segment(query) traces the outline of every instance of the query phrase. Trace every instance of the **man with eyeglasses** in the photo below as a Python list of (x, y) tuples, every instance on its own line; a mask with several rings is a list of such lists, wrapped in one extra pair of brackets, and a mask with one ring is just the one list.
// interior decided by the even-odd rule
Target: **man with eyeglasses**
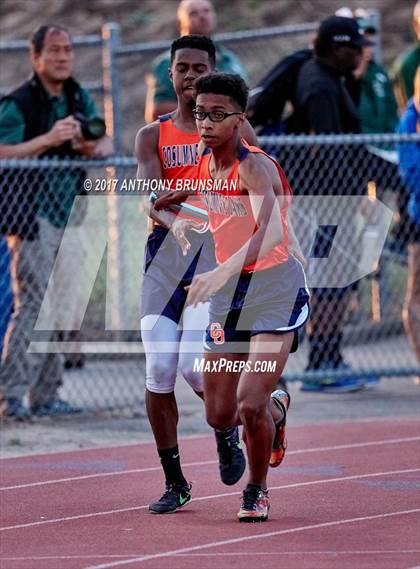
[[(160, 499), (150, 504), (149, 511), (155, 514), (173, 513), (191, 500), (191, 488), (181, 468), (177, 436), (178, 409), (174, 391), (177, 369), (199, 397), (203, 398), (202, 373), (194, 369), (194, 361), (202, 355), (202, 337), (208, 323), (208, 303), (197, 307), (185, 307), (187, 292), (185, 288), (190, 284), (194, 275), (209, 270), (215, 266), (214, 247), (211, 235), (208, 231), (197, 233), (193, 229), (201, 231), (202, 224), (183, 216), (176, 224), (189, 231), (190, 248), (183, 255), (171, 228), (176, 217), (168, 208), (174, 205), (183, 192), (169, 192), (158, 198), (149, 213), (154, 223), (146, 248), (144, 276), (141, 299), (141, 332), (146, 354), (146, 406), (165, 477), (166, 489)], [(195, 104), (195, 81), (215, 67), (215, 46), (209, 38), (191, 35), (179, 38), (172, 43), (169, 75), (177, 95), (178, 106), (175, 111), (140, 129), (136, 138), (135, 150), (138, 161), (138, 179), (161, 179), (171, 181), (196, 180), (198, 172), (198, 147), (200, 141), (192, 111)], [(236, 483), (243, 474), (245, 463), (237, 428), (216, 432), (223, 483), (230, 485)], [(256, 139), (249, 123), (242, 132), (250, 142)], [(199, 197), (191, 195), (189, 202), (204, 207)]]
[(297, 350), (297, 330), (304, 325), (309, 315), (308, 295), (302, 264), (290, 253), (289, 242), (294, 237), (289, 233), (288, 210), (291, 200), (291, 190), (283, 171), (277, 163), (257, 147), (248, 145), (241, 137), (240, 129), (245, 119), (248, 89), (244, 81), (237, 75), (213, 73), (199, 79), (196, 83), (197, 96), (194, 114), (202, 142), (206, 148), (200, 161), (199, 179), (210, 183), (210, 188), (202, 193), (209, 218), (210, 229), (214, 238), (217, 267), (203, 274), (195, 275), (188, 289), (187, 305), (195, 307), (210, 301), (210, 322), (205, 339), (204, 398), (208, 424), (222, 432), (242, 423), (248, 456), (249, 474), (238, 516), (239, 522), (262, 522), (267, 520), (269, 508), (267, 477), (269, 465), (278, 466), (282, 461), (285, 450), (285, 424), (290, 395), (281, 390), (272, 392), (291, 352)]
[[(82, 282), (79, 272), (86, 256), (86, 247), (82, 230), (71, 213), (75, 197), (82, 192), (86, 171), (78, 167), (60, 166), (60, 160), (67, 158), (104, 157), (113, 153), (111, 140), (103, 133), (96, 137), (87, 137), (80, 121), (102, 121), (88, 92), (73, 79), (74, 53), (71, 35), (67, 29), (59, 25), (42, 25), (32, 35), (30, 45), (30, 57), (34, 75), (0, 101), (0, 158), (55, 158), (58, 164), (51, 168), (37, 168), (3, 169), (0, 181), (0, 235), (6, 235), (11, 259), (14, 302), (14, 311), (9, 323), (0, 369), (0, 416), (8, 419), (21, 420), (34, 416), (54, 416), (78, 414), (81, 409), (60, 398), (59, 393), (63, 374), (61, 356), (57, 353), (36, 353), (28, 350), (41, 306), (47, 311), (50, 326), (42, 331), (44, 343), (55, 340), (55, 327), (62, 328), (67, 338), (72, 338), (73, 317)], [(44, 302), (44, 297), (50, 278), (54, 286), (56, 303)], [(59, 249), (66, 262), (55, 261)], [(29, 395), (29, 410), (23, 402), (25, 394)], [(69, 299), (62, 290), (71, 290), (73, 295)], [(62, 238), (67, 225), (66, 238)]]

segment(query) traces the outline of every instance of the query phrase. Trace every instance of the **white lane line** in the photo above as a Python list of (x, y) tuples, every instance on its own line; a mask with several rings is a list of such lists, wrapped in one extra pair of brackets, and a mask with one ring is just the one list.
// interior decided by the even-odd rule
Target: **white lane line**
[[(10, 526), (0, 527), (0, 531), (6, 531), (63, 522), (116, 514), (140, 510), (148, 508), (148, 505), (136, 506), (99, 512), (95, 512), (54, 519), (31, 522)], [(370, 478), (383, 476), (404, 474), (420, 472), (420, 468), (412, 469), (398, 470), (357, 475), (303, 482), (270, 487), (270, 491), (285, 489), (295, 488), (340, 482)], [(196, 498), (193, 501), (199, 501), (210, 500), (240, 495), (240, 491), (204, 496)]]
[[(178, 556), (193, 557), (221, 557), (230, 556), (234, 557), (241, 556), (250, 556), (254, 555), (259, 556), (277, 556), (316, 555), (330, 555), (337, 556), (337, 554), (342, 555), (390, 555), (415, 554), (420, 553), (420, 550), (405, 550), (383, 550), (351, 551), (352, 550), (344, 551), (327, 550), (313, 551), (297, 551), (259, 552), (254, 553), (247, 551), (241, 551), (225, 553), (218, 553), (214, 552), (210, 553), (186, 553), (178, 554)], [(130, 557), (128, 556), (120, 556), (120, 558), (125, 557)]]
[[(153, 472), (162, 470), (160, 466), (153, 466), (155, 467), (150, 467), (120, 471), (109, 472), (78, 476), (30, 483), (4, 487), (0, 487), (0, 491), (6, 491), (40, 486), (70, 482), (104, 477), (125, 475), (139, 473)], [(182, 464), (183, 468), (191, 466), (203, 466), (217, 463), (212, 459), (211, 461), (203, 461), (187, 463)]]
[[(48, 457), (59, 454), (77, 454), (87, 452), (108, 450), (126, 448), (148, 445), (154, 445), (153, 438), (151, 440), (109, 445), (108, 444), (89, 447), (48, 451), (37, 453), (27, 453), (14, 456), (0, 456), (0, 462), (3, 461), (47, 456)], [(293, 426), (294, 429), (307, 429), (321, 427), (327, 427), (333, 425), (355, 425), (354, 419), (345, 419), (343, 420), (332, 420), (316, 423), (303, 423)], [(375, 423), (379, 424), (384, 423), (389, 423), (389, 419), (385, 419), (380, 417), (366, 417), (357, 419), (357, 423)], [(418, 422), (418, 416), (412, 417), (397, 417), (393, 418), (393, 424), (398, 423)], [(186, 435), (182, 436), (182, 441), (200, 439), (210, 439), (210, 435), (204, 434)]]
[[(100, 451), (122, 449), (134, 447), (152, 445), (155, 449), (155, 443), (152, 437), (150, 440), (140, 440), (135, 442), (116, 444), (108, 444), (79, 448), (79, 447), (70, 449), (46, 451), (37, 453), (36, 452), (32, 453), (31, 452), (14, 456), (0, 456), (0, 461), (9, 461), (34, 458), (35, 457), (50, 457), (56, 455), (76, 454), (95, 451)], [(184, 441), (199, 439), (207, 439), (211, 438), (209, 434), (203, 433), (197, 434), (183, 435), (181, 440)], [(414, 421), (416, 418), (404, 418), (404, 421)], [(380, 423), (386, 419), (380, 419)], [(373, 417), (372, 422), (376, 421)]]
[[(396, 555), (420, 553), (420, 549), (408, 550), (400, 549), (402, 550), (376, 550), (354, 551), (350, 550), (344, 551), (338, 550), (300, 551), (257, 552), (253, 553), (248, 551), (243, 551), (220, 553), (216, 552), (206, 553), (186, 553), (178, 554), (179, 557), (224, 557), (229, 556), (233, 557), (242, 556), (250, 556), (254, 555), (261, 556), (287, 556), (306, 555), (376, 555)], [(4, 557), (0, 556), (0, 560), (7, 561), (45, 560), (96, 559), (102, 558), (107, 559), (133, 559), (147, 554), (138, 552), (137, 554), (122, 554), (74, 555), (52, 556), (30, 556)]]
[(385, 513), (368, 516), (344, 519), (298, 527), (275, 531), (254, 535), (218, 541), (155, 554), (140, 556), (136, 558), (128, 560), (123, 560), (86, 567), (85, 569), (109, 569), (115, 567), (136, 563), (140, 563), (155, 559), (170, 557), (176, 555), (198, 551), (203, 549), (219, 547), (248, 541), (261, 539), (288, 534), (297, 533), (311, 530), (337, 526), (348, 524), (411, 514), (420, 512), (420, 509), (413, 509), (396, 512)]
[[(122, 471), (99, 473), (37, 482), (16, 485), (10, 486), (0, 487), (0, 491), (7, 491), (40, 486), (63, 483), (105, 477), (159, 471), (161, 471), (161, 466), (156, 466)], [(340, 445), (325, 447), (319, 447), (304, 449), (292, 450), (287, 452), (287, 456), (314, 453), (360, 448), (385, 445), (390, 444), (397, 444), (413, 442), (418, 442), (420, 437), (408, 437), (406, 438), (392, 439)], [(211, 461), (204, 461), (184, 463), (183, 467), (205, 466), (218, 463), (212, 459)]]
[(144, 554), (123, 554), (105, 555), (99, 554), (97, 555), (78, 555), (56, 556), (46, 556), (14, 557), (4, 557), (0, 556), (0, 561), (24, 561), (29, 560), (33, 561), (46, 560), (64, 560), (77, 559), (84, 560), (82, 559), (114, 558), (119, 559), (126, 558), (130, 559)]

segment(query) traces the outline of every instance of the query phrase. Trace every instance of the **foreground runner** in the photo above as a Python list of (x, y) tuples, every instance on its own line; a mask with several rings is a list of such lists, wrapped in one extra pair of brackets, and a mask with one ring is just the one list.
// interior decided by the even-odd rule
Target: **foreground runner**
[[(297, 349), (297, 329), (304, 325), (309, 313), (307, 290), (302, 266), (288, 251), (289, 244), (287, 214), (291, 199), (291, 191), (282, 169), (260, 149), (246, 145), (240, 137), (240, 128), (245, 118), (248, 90), (243, 80), (237, 75), (212, 73), (196, 81), (197, 97), (194, 113), (202, 142), (207, 147), (201, 159), (199, 177), (214, 183), (212, 188), (202, 194), (206, 204), (215, 245), (218, 267), (204, 274), (195, 276), (189, 289), (187, 302), (193, 307), (210, 299), (210, 323), (205, 341), (204, 382), (204, 396), (208, 423), (216, 429), (228, 431), (238, 424), (243, 424), (249, 464), (249, 477), (238, 516), (240, 521), (266, 521), (268, 516), (269, 504), (266, 478), (270, 460), (274, 467), (281, 462), (284, 452), (284, 427), (289, 399), (285, 392), (278, 390), (270, 396), (291, 352)], [(221, 180), (227, 188), (219, 188)]]
[[(165, 475), (166, 489), (161, 498), (149, 506), (150, 512), (158, 514), (173, 513), (191, 500), (191, 486), (187, 481), (181, 468), (177, 437), (178, 409), (174, 391), (178, 368), (197, 395), (202, 398), (203, 384), (202, 373), (193, 370), (194, 357), (198, 355), (190, 352), (189, 344), (194, 341), (201, 346), (202, 336), (208, 324), (208, 304), (184, 308), (187, 294), (184, 287), (190, 283), (194, 274), (210, 270), (215, 267), (213, 239), (208, 231), (204, 234), (190, 233), (191, 249), (183, 256), (174, 237), (169, 230), (176, 216), (168, 211), (157, 211), (153, 206), (150, 213), (155, 223), (147, 242), (145, 268), (142, 292), (142, 312), (141, 325), (142, 339), (146, 353), (146, 405), (158, 452)], [(177, 110), (140, 129), (136, 139), (136, 154), (138, 161), (137, 178), (147, 180), (163, 180), (195, 179), (198, 173), (198, 153), (199, 137), (192, 111), (195, 103), (195, 79), (213, 70), (215, 63), (215, 46), (207, 37), (190, 35), (178, 38), (171, 45), (171, 77), (178, 100)], [(225, 462), (221, 465), (225, 484), (236, 484), (246, 467), (237, 429), (227, 439), (224, 433), (215, 433)], [(171, 204), (172, 192), (159, 198), (160, 207)], [(248, 123), (245, 128), (247, 138), (255, 136)], [(195, 223), (184, 220), (185, 229), (193, 227)]]

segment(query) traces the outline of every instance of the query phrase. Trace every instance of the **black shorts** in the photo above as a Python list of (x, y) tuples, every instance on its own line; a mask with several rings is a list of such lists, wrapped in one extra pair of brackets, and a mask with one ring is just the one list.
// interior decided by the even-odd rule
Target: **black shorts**
[(190, 285), (194, 274), (200, 274), (214, 269), (216, 264), (213, 239), (209, 231), (202, 234), (192, 231), (188, 232), (187, 237), (192, 245), (189, 251), (184, 257), (180, 246), (171, 233), (163, 227), (156, 226), (150, 234), (146, 245), (143, 284), (141, 294), (141, 318), (147, 315), (164, 315), (179, 324), (187, 296), (185, 286)]
[[(207, 330), (204, 345), (204, 350), (214, 352), (247, 353), (251, 337), (261, 333), (285, 334), (291, 331), (295, 331), (295, 338), (291, 351), (296, 351), (298, 342), (297, 330), (303, 326), (309, 317), (309, 293), (306, 287), (305, 275), (302, 266), (294, 257), (290, 256), (288, 261), (269, 269), (247, 273), (232, 277), (210, 300), (210, 324)], [(219, 344), (214, 332), (215, 327), (224, 331), (224, 342)]]

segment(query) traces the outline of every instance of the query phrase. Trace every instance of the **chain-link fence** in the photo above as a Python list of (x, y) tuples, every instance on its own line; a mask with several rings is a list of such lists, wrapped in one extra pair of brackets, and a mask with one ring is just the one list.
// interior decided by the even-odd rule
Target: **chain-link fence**
[[(28, 382), (28, 375), (44, 366), (42, 390), (56, 389), (54, 369), (58, 357), (71, 353), (85, 357), (84, 366), (64, 374), (64, 393), (71, 401), (91, 409), (134, 407), (144, 398), (144, 355), (139, 332), (140, 297), (144, 248), (147, 236), (147, 191), (135, 179), (136, 164), (133, 158), (121, 157), (105, 161), (3, 160), (0, 207), (2, 235), (13, 234), (0, 240), (1, 279), (0, 283), (1, 329), (9, 325), (2, 369), (2, 389), (19, 381)], [(301, 349), (289, 359), (285, 375), (289, 379), (321, 378), (328, 369), (327, 377), (366, 377), (420, 375), (419, 364), (405, 336), (401, 317), (407, 278), (407, 247), (414, 230), (406, 214), (407, 197), (398, 170), (395, 142), (403, 137), (395, 135), (378, 136), (349, 135), (328, 137), (282, 137), (261, 139), (264, 148), (279, 160), (295, 192), (291, 218), (307, 263), (306, 270), (308, 285), (312, 290), (312, 316)], [(10, 282), (15, 292), (15, 316), (10, 320)]]
[[(59, 368), (65, 359), (72, 370), (66, 376), (64, 393), (69, 400), (86, 408), (115, 408), (127, 406), (137, 407), (144, 399), (144, 357), (138, 347), (134, 347), (135, 359), (130, 356), (130, 341), (139, 341), (138, 299), (147, 223), (141, 205), (147, 196), (132, 195), (117, 199), (114, 193), (117, 176), (129, 180), (135, 178), (134, 160), (120, 158), (108, 163), (64, 160), (1, 160), (2, 178), (0, 197), (2, 262), (1, 284), (2, 298), (1, 325), (4, 330), (11, 310), (7, 295), (13, 285), (15, 297), (15, 312), (4, 340), (3, 364), (0, 368), (1, 391), (12, 396), (21, 394), (22, 385), (28, 385), (31, 377), (40, 376), (39, 384), (32, 388), (37, 399), (48, 397), (56, 388), (61, 375)], [(12, 260), (7, 271), (7, 249)], [(124, 314), (132, 314), (130, 322), (124, 321)], [(111, 357), (116, 350), (118, 357)], [(91, 189), (86, 180), (92, 183)]]
[[(331, 136), (290, 136), (279, 139), (261, 138), (265, 149), (277, 158), (285, 170), (295, 195), (293, 210), (296, 231), (308, 263), (306, 269), (308, 281), (312, 289), (312, 313), (308, 337), (309, 349), (305, 375), (307, 379), (323, 379), (326, 370), (336, 369), (335, 377), (358, 377), (375, 379), (380, 376), (418, 374), (418, 364), (406, 341), (401, 316), (405, 295), (407, 275), (407, 247), (415, 232), (407, 212), (408, 194), (399, 174), (396, 142), (403, 139), (395, 135), (359, 136), (355, 135)], [(299, 361), (292, 358), (288, 367), (289, 379), (303, 379)]]

